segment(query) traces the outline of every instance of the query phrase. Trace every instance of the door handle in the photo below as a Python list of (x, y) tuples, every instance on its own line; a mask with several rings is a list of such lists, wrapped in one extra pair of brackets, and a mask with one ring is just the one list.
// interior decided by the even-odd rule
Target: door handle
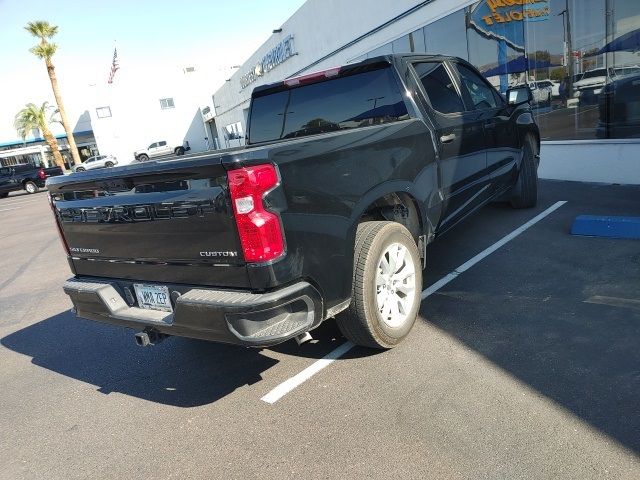
[(456, 138), (456, 134), (452, 133), (447, 135), (443, 135), (440, 137), (440, 141), (444, 144), (453, 142)]

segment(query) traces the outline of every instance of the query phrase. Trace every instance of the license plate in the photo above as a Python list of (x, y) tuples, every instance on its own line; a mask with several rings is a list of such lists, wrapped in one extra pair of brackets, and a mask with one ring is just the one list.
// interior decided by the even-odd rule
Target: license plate
[(138, 284), (134, 284), (138, 304), (140, 308), (170, 312), (174, 311), (171, 305), (169, 291), (166, 286), (161, 286)]

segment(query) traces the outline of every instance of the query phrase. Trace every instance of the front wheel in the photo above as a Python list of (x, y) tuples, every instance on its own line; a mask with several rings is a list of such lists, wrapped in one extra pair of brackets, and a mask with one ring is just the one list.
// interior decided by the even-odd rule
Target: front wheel
[(24, 189), (27, 193), (32, 194), (36, 193), (38, 190), (38, 188), (36, 184), (32, 181), (26, 181), (24, 185)]
[(9, 193), (7, 192), (2, 192), (4, 193), (0, 193), (0, 199), (7, 198)]
[(176, 147), (175, 153), (177, 156), (181, 156), (185, 154), (185, 149), (182, 147), (178, 147), (177, 149)]
[(109, 161), (105, 163), (105, 167), (108, 168), (110, 168), (114, 166), (114, 163), (110, 161)]
[(537, 185), (538, 181), (536, 156), (537, 152), (536, 144), (530, 135), (525, 138), (523, 146), (523, 158), (517, 182), (513, 188), (510, 202), (513, 208), (531, 208), (536, 206), (537, 202)]
[(144, 154), (142, 154), (137, 157), (137, 158), (140, 162), (144, 162), (148, 160), (149, 159), (148, 155)]
[(84, 172), (85, 170), (85, 168), (83, 167), (77, 167), (75, 170), (75, 172)]
[(359, 224), (356, 235), (351, 303), (347, 311), (337, 317), (338, 325), (344, 336), (355, 344), (371, 348), (388, 349), (398, 344), (409, 332), (415, 322), (421, 301), (422, 274), (420, 258), (416, 244), (408, 230), (398, 223), (385, 221), (372, 221)]

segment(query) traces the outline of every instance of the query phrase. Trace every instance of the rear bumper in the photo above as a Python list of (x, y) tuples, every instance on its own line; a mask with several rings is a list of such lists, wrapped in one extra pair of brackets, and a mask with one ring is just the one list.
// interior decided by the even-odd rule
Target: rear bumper
[(79, 317), (141, 330), (150, 329), (167, 334), (248, 346), (266, 346), (278, 344), (315, 327), (322, 321), (323, 309), (322, 300), (316, 289), (307, 282), (299, 282), (268, 293), (255, 293), (165, 284), (169, 289), (174, 312), (170, 313), (139, 308), (136, 303), (133, 282), (92, 278), (73, 278), (64, 283), (64, 291), (70, 296)]

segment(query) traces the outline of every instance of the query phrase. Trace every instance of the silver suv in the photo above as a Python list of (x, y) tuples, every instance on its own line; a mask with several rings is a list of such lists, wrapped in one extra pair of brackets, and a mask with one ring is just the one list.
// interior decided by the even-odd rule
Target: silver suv
[(92, 169), (105, 168), (109, 168), (114, 166), (118, 164), (117, 160), (114, 156), (110, 155), (97, 155), (89, 158), (79, 165), (73, 167), (72, 170), (75, 172), (80, 172)]

